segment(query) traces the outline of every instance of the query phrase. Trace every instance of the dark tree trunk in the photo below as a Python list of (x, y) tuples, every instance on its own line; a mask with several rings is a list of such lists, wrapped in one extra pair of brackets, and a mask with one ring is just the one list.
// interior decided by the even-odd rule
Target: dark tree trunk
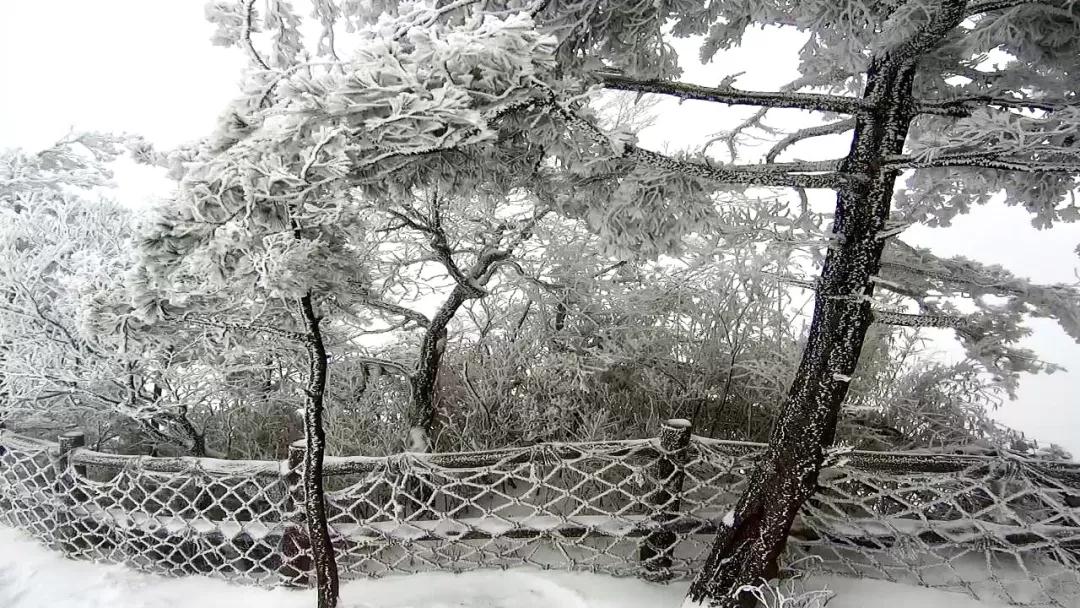
[(178, 416), (178, 423), (187, 435), (191, 442), (191, 446), (189, 450), (191, 455), (197, 457), (203, 457), (207, 455), (206, 443), (204, 434), (199, 432), (191, 421), (187, 416), (186, 411)]
[(827, 447), (833, 442), (838, 416), (871, 321), (872, 277), (878, 270), (885, 241), (878, 237), (888, 220), (897, 171), (883, 164), (887, 156), (901, 153), (914, 110), (912, 86), (919, 56), (928, 51), (961, 20), (965, 1), (944, 0), (931, 22), (906, 43), (872, 59), (863, 96), (873, 108), (856, 115), (856, 126), (850, 150), (841, 170), (857, 178), (838, 191), (834, 228), (835, 243), (826, 256), (816, 294), (814, 314), (802, 359), (788, 397), (771, 433), (768, 449), (734, 510), (734, 523), (721, 531), (701, 572), (691, 586), (687, 597), (693, 602), (716, 607), (752, 606), (756, 601), (748, 593), (736, 594), (742, 585), (754, 585), (777, 575), (777, 561), (785, 547), (790, 528), (801, 506), (814, 492)]
[(435, 405), (435, 385), (442, 357), (446, 349), (447, 327), (459, 308), (473, 296), (468, 288), (457, 285), (432, 319), (423, 336), (416, 370), (409, 378), (412, 391), (412, 400), (410, 448), (415, 451), (427, 451), (432, 447), (437, 413)]
[(300, 308), (307, 335), (305, 343), (309, 359), (309, 369), (305, 394), (304, 422), (306, 445), (303, 474), (304, 504), (316, 580), (318, 608), (335, 608), (338, 602), (339, 584), (337, 565), (327, 523), (322, 474), (325, 451), (325, 436), (322, 419), (328, 364), (327, 355), (319, 326), (320, 318), (315, 314), (310, 293), (300, 299)]

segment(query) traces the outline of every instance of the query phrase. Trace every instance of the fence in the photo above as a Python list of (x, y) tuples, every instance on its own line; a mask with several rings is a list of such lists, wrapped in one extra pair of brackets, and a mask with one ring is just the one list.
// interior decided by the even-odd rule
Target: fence
[[(582, 444), (552, 444), (474, 453), (334, 458), (326, 460), (327, 507), (342, 577), (353, 578), (433, 570), (457, 571), (520, 566), (582, 570), (657, 580), (688, 579), (703, 562), (716, 532), (765, 446), (692, 437), (688, 426), (671, 420), (656, 439)], [(843, 465), (823, 470), (820, 490), (804, 509), (789, 541), (789, 556), (824, 572), (926, 585), (1020, 605), (1070, 607), (1080, 602), (1080, 464), (1032, 460), (1010, 455), (995, 456), (854, 452)], [(85, 450), (78, 432), (61, 436), (58, 444), (33, 440), (5, 431), (0, 436), (0, 522), (29, 531), (43, 542), (75, 558), (121, 563), (167, 575), (206, 574), (262, 585), (308, 585), (310, 558), (302, 520), (299, 472), (303, 446), (294, 445), (287, 462), (120, 456)]]

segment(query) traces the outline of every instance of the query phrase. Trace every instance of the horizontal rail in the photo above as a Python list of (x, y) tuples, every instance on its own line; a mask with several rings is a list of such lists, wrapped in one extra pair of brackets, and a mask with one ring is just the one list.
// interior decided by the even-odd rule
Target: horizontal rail
[(144, 471), (164, 473), (174, 473), (198, 470), (213, 474), (264, 477), (280, 477), (283, 473), (283, 461), (242, 460), (190, 457), (158, 457), (112, 454), (97, 452), (83, 448), (75, 448), (70, 455), (70, 463), (77, 465), (122, 468), (132, 466)]
[[(408, 461), (434, 468), (452, 469), (475, 469), (501, 464), (520, 464), (550, 459), (575, 460), (599, 453), (608, 458), (616, 458), (633, 454), (648, 458), (660, 456), (653, 439), (585, 443), (550, 443), (521, 448), (510, 448), (472, 452), (442, 453), (403, 453), (384, 457), (364, 456), (328, 457), (323, 465), (326, 476), (365, 474), (385, 469), (397, 462)], [(876, 452), (855, 450), (848, 455), (847, 467), (864, 471), (898, 473), (957, 473), (982, 464), (1016, 462), (1073, 487), (1080, 487), (1080, 463), (1032, 459), (1018, 455), (968, 454), (941, 454), (917, 452)], [(134, 466), (150, 472), (173, 473), (198, 469), (208, 473), (262, 476), (284, 475), (287, 471), (286, 461), (233, 460), (189, 457), (157, 457), (111, 454), (78, 448), (72, 451), (70, 460), (72, 464), (116, 468)], [(734, 457), (755, 455), (767, 449), (767, 444), (721, 440), (694, 436), (691, 448), (717, 448)], [(57, 444), (25, 437), (3, 430), (0, 441), (14, 448), (55, 450)]]

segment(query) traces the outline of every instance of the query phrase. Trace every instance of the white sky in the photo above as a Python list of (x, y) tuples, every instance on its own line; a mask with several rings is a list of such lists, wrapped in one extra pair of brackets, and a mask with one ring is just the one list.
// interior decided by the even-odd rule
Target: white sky
[[(5, 3), (0, 19), (0, 147), (40, 148), (60, 138), (71, 128), (140, 134), (164, 149), (209, 133), (217, 114), (234, 94), (244, 60), (240, 52), (209, 45), (210, 26), (203, 19), (203, 0), (109, 0), (105, 3), (74, 0), (37, 0)], [(915, 228), (904, 234), (909, 242), (930, 247), (940, 255), (964, 255), (983, 262), (998, 263), (1018, 274), (1043, 282), (1077, 282), (1078, 259), (1073, 250), (1080, 241), (1080, 225), (1062, 226), (1050, 231), (1034, 231), (1024, 211), (999, 205), (980, 208), (943, 229)], [(1042, 357), (1066, 366), (1071, 372), (1023, 379), (1019, 401), (1005, 404), (996, 414), (1000, 420), (1042, 441), (1059, 443), (1080, 457), (1080, 348), (1051, 321), (1035, 320), (1035, 334), (1028, 342)], [(727, 74), (748, 71), (738, 82), (740, 87), (770, 90), (796, 76), (793, 61), (800, 39), (753, 29), (742, 48), (729, 52), (707, 67), (696, 65), (696, 49), (686, 46), (686, 80), (714, 85)], [(749, 112), (698, 101), (678, 105), (668, 102), (659, 122), (642, 137), (646, 146), (659, 147), (668, 141), (676, 147), (690, 145)], [(128, 164), (117, 169), (118, 197), (122, 203), (138, 207), (169, 193), (170, 183), (153, 170)], [(821, 138), (794, 150), (806, 159), (842, 156), (845, 150), (842, 138)], [(943, 340), (943, 356), (955, 357), (960, 351)], [(793, 111), (772, 122), (780, 124), (801, 118)]]

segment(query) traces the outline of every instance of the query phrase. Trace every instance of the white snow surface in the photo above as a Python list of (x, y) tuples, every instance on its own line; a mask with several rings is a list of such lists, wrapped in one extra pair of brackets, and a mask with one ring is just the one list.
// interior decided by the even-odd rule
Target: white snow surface
[[(314, 608), (316, 599), (313, 591), (247, 587), (205, 577), (165, 578), (135, 571), (120, 565), (109, 565), (70, 560), (42, 546), (22, 532), (0, 527), (0, 608)], [(432, 573), (347, 582), (343, 585), (341, 608), (677, 608), (684, 605), (687, 582), (663, 585), (593, 574), (518, 569), (506, 571), (485, 571), (462, 574)], [(815, 587), (826, 587), (837, 592), (828, 608), (982, 608), (990, 606), (963, 595), (878, 581), (847, 579), (836, 577), (815, 577), (808, 582)]]

